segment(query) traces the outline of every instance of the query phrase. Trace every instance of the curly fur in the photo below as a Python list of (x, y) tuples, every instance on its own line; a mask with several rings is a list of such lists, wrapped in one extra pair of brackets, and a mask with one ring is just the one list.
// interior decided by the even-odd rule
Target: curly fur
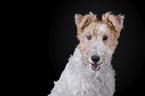
[[(80, 41), (80, 43), (75, 50), (73, 55), (69, 58), (69, 62), (67, 63), (66, 67), (62, 73), (61, 77), (60, 78), (57, 82), (53, 82), (55, 83), (55, 85), (51, 92), (50, 96), (113, 96), (113, 95), (115, 91), (115, 77), (114, 79), (115, 72), (113, 68), (112, 67), (111, 62), (112, 56), (116, 47), (118, 43), (117, 39), (119, 38), (115, 36), (115, 34), (119, 34), (121, 29), (123, 25), (119, 23), (124, 21), (122, 16), (116, 18), (116, 16), (109, 13), (105, 13), (107, 14), (103, 16), (104, 23), (103, 21), (98, 21), (98, 20), (95, 15), (90, 12), (90, 15), (84, 15), (86, 16), (79, 15), (75, 15), (75, 20), (78, 30), (77, 28), (78, 34), (78, 38)], [(100, 56), (100, 61), (97, 63), (101, 64), (100, 69), (97, 71), (93, 71), (91, 68), (91, 64), (92, 62), (90, 58), (93, 54), (98, 54), (96, 55)], [(111, 21), (111, 17), (108, 24), (104, 16), (110, 17), (108, 16), (111, 15), (112, 19), (116, 21)], [(106, 33), (108, 37), (108, 41), (103, 41), (102, 38)], [(85, 37), (89, 34), (93, 37), (89, 40)], [(113, 26), (115, 28), (113, 29), (112, 29), (112, 25), (109, 24), (116, 24), (117, 26), (118, 27)], [(120, 29), (117, 32), (116, 29), (116, 28)], [(119, 19), (118, 24), (117, 23), (117, 19), (118, 21)]]

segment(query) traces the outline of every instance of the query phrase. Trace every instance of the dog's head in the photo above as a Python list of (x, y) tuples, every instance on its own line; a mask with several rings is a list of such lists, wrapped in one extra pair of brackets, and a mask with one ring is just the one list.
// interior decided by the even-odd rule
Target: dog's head
[(75, 22), (77, 26), (77, 36), (79, 41), (80, 41), (79, 45), (79, 49), (82, 55), (82, 62), (84, 62), (84, 64), (91, 65), (91, 68), (95, 71), (97, 71), (100, 67), (101, 64), (105, 64), (109, 62), (111, 62), (111, 58), (113, 53), (115, 50), (118, 43), (118, 39), (120, 35), (121, 30), (123, 27), (123, 22), (124, 16), (120, 15), (114, 15), (110, 13), (112, 12), (108, 12), (102, 15), (102, 20), (97, 20), (99, 19), (95, 17), (97, 16), (95, 15), (91, 12), (88, 14), (83, 16), (79, 14), (75, 14)]

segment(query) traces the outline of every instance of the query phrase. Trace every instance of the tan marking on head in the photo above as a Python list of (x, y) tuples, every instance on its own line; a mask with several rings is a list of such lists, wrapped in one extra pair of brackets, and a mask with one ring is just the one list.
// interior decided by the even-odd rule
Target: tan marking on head
[(107, 36), (109, 38), (106, 40), (104, 40), (104, 44), (109, 47), (112, 51), (116, 51), (115, 50), (118, 44), (118, 40), (114, 34), (115, 33), (111, 30), (108, 34), (102, 34), (102, 39), (103, 37), (103, 36)]
[[(92, 12), (88, 12), (90, 13), (88, 14), (84, 16), (83, 16), (79, 14), (75, 14), (75, 23), (77, 26), (77, 33), (78, 35), (82, 33), (83, 32), (85, 27), (87, 26), (92, 22), (97, 21), (96, 14), (95, 16)], [(79, 39), (79, 38), (78, 37), (78, 39)]]
[[(123, 28), (123, 25), (124, 15), (114, 15), (110, 13), (112, 12), (108, 12), (102, 15), (102, 21), (107, 24), (111, 26), (109, 27), (113, 28), (111, 29), (114, 30), (114, 34), (115, 34), (116, 38), (119, 38), (121, 29)], [(115, 31), (116, 31), (117, 32), (115, 32)]]
[[(104, 15), (102, 15), (102, 21), (99, 21), (96, 17), (96, 15), (95, 15), (90, 12), (89, 16), (88, 14), (84, 16), (80, 15), (75, 15), (75, 22), (77, 26), (77, 35), (79, 42), (80, 40), (79, 48), (81, 53), (85, 52), (87, 48), (91, 46), (91, 45), (94, 41), (92, 40), (98, 39), (98, 36), (101, 36), (102, 39), (104, 35), (108, 36), (108, 40), (103, 41), (103, 38), (102, 41), (99, 42), (101, 42), (106, 46), (107, 46), (113, 51), (115, 50), (118, 43), (118, 39), (120, 35), (120, 32), (123, 27), (123, 22), (124, 16), (118, 15), (117, 16), (113, 15), (109, 12), (108, 12)], [(92, 41), (86, 42), (87, 35), (91, 35)]]
[[(113, 51), (115, 50), (118, 43), (118, 41), (114, 33), (114, 29), (113, 31), (112, 28), (108, 25), (105, 23), (101, 23), (101, 27), (99, 29), (100, 32), (97, 33), (100, 34), (102, 38), (103, 43), (107, 46)], [(107, 40), (103, 40), (104, 35), (105, 36), (107, 36)]]

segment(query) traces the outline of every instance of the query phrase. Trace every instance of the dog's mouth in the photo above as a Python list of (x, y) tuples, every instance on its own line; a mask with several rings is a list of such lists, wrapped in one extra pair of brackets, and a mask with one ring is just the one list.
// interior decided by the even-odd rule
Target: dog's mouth
[(92, 70), (94, 71), (98, 71), (100, 69), (100, 65), (102, 64), (99, 64), (95, 62), (96, 63), (92, 63), (91, 66)]

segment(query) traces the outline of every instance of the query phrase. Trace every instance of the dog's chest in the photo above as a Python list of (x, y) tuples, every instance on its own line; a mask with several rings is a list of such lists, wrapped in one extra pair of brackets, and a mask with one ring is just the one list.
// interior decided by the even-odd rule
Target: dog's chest
[[(106, 96), (105, 93), (107, 93), (103, 91), (105, 90), (108, 90), (108, 87), (106, 83), (108, 83), (103, 80), (102, 79), (101, 77), (96, 75), (92, 75), (91, 77), (87, 77), (82, 79), (82, 82), (81, 85), (82, 83), (81, 88), (81, 96), (100, 96), (101, 93), (101, 96)], [(103, 93), (104, 95), (102, 95)]]

